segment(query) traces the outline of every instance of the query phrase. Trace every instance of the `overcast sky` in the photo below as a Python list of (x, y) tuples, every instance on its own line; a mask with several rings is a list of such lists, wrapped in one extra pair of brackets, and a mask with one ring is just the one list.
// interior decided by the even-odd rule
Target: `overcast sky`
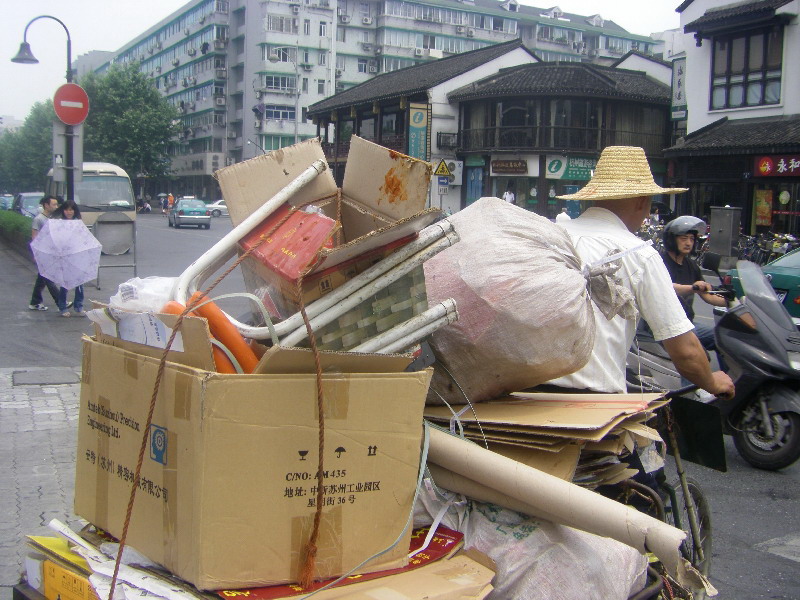
[[(0, 25), (0, 81), (3, 91), (0, 95), (0, 114), (24, 119), (35, 102), (51, 98), (56, 89), (65, 82), (66, 64), (66, 35), (62, 27), (51, 19), (40, 19), (30, 27), (27, 38), (33, 53), (40, 62), (36, 65), (22, 65), (9, 62), (19, 49), (26, 23), (38, 15), (52, 15), (64, 22), (72, 37), (72, 60), (91, 50), (116, 50), (147, 29), (185, 4), (185, 0), (36, 0), (25, 2), (18, 0), (6, 0)], [(565, 12), (588, 15), (599, 13), (603, 18), (612, 20), (632, 33), (644, 35), (678, 27), (679, 21), (675, 8), (680, 4), (680, 0), (550, 0), (543, 2), (523, 0), (524, 4), (541, 7), (558, 5)]]

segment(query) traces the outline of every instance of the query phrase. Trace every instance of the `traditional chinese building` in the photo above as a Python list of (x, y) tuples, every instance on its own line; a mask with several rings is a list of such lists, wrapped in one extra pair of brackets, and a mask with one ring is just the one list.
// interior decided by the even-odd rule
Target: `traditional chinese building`
[(708, 216), (714, 206), (740, 207), (743, 232), (751, 234), (766, 231), (798, 233), (800, 227), (800, 72), (790, 67), (800, 53), (800, 0), (766, 0), (734, 3), (716, 0), (686, 0), (678, 9), (685, 38), (686, 64), (687, 135), (664, 153), (675, 161), (671, 183), (690, 187), (690, 192), (680, 199), (679, 213)]

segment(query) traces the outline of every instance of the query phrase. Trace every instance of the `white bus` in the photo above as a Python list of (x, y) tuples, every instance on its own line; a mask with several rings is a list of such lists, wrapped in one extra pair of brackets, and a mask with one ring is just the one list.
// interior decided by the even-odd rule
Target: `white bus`
[[(80, 208), (82, 219), (87, 226), (91, 227), (103, 212), (123, 212), (134, 221), (136, 217), (136, 206), (130, 178), (123, 168), (113, 164), (100, 162), (84, 162), (82, 168), (82, 180), (75, 183), (74, 188), (75, 200)], [(45, 187), (45, 194), (66, 197), (66, 182), (53, 182), (53, 172), (51, 168), (48, 172)]]

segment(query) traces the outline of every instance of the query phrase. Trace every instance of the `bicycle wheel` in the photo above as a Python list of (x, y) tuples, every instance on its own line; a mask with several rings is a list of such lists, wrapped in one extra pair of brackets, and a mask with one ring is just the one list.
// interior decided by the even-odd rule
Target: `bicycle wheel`
[(681, 545), (681, 551), (684, 556), (698, 571), (707, 576), (710, 569), (712, 546), (711, 512), (707, 501), (698, 483), (691, 478), (687, 478), (687, 485), (689, 492), (689, 501), (693, 503), (697, 517), (699, 533), (699, 545), (702, 550), (703, 559), (700, 561), (700, 555), (692, 537), (688, 511), (682, 488), (678, 479), (669, 484), (669, 500), (668, 505), (665, 509), (665, 521), (670, 524), (685, 531), (688, 535)]

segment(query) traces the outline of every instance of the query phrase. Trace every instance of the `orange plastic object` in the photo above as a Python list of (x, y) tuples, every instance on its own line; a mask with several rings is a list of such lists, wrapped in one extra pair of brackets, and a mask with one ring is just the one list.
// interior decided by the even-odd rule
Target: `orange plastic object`
[[(212, 335), (230, 351), (239, 363), (244, 373), (252, 373), (259, 361), (252, 349), (245, 339), (215, 303), (209, 302), (197, 308), (194, 312), (208, 320), (210, 330)], [(189, 304), (199, 301), (204, 301), (208, 299), (199, 292), (195, 292), (191, 298)]]
[[(236, 373), (235, 366), (223, 350), (216, 345), (212, 345), (212, 354), (217, 372), (227, 374), (232, 374)], [(165, 314), (181, 315), (185, 309), (185, 306), (176, 301), (169, 301), (162, 307), (161, 312)], [(189, 316), (198, 316), (194, 311), (188, 313)]]

